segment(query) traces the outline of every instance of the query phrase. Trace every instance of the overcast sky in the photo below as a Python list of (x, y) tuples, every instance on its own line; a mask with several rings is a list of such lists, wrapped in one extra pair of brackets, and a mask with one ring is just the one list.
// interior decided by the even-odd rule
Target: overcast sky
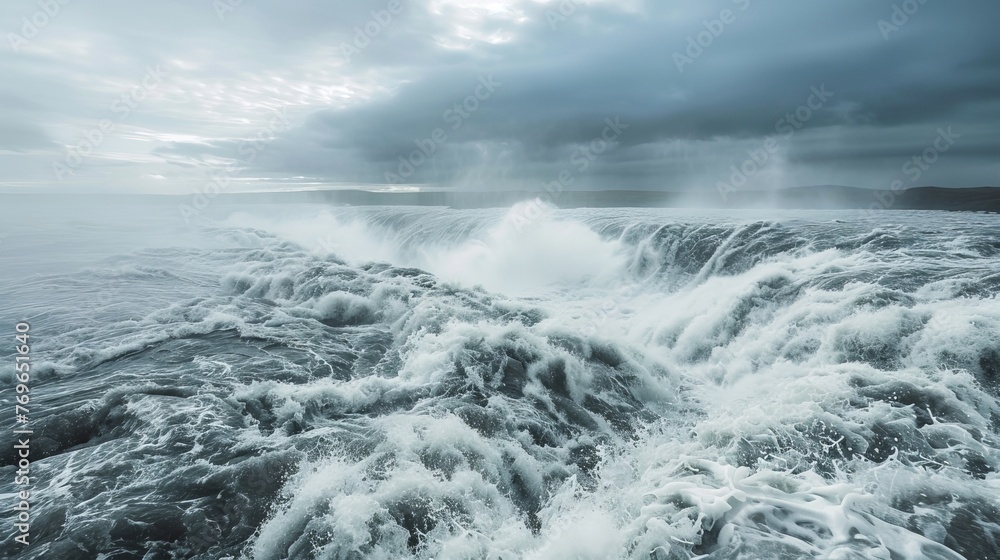
[(214, 178), (228, 190), (324, 186), (423, 185), (463, 189), (538, 188), (562, 176), (574, 188), (713, 189), (743, 167), (754, 189), (823, 184), (886, 188), (891, 184), (959, 186), (1000, 185), (1000, 4), (995, 0), (656, 0), (357, 0), (337, 2), (314, 0), (4, 0), (0, 13), (0, 187), (190, 193)]

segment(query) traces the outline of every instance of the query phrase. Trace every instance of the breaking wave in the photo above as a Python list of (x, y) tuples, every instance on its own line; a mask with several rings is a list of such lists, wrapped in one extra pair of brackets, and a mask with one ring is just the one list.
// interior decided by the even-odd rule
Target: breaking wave
[(289, 208), (284, 215), (247, 209), (200, 228), (214, 243), (150, 247), (102, 260), (98, 267), (41, 275), (30, 284), (2, 286), (20, 302), (47, 292), (48, 307), (34, 319), (45, 361), (34, 369), (40, 415), (35, 426), (38, 509), (28, 558), (489, 559), (889, 558), (988, 560), (1000, 549), (1000, 301), (1000, 253), (995, 216), (898, 212), (876, 223), (847, 212), (813, 212), (762, 219), (752, 214), (647, 210), (556, 210), (535, 201), (498, 211), (428, 208)]

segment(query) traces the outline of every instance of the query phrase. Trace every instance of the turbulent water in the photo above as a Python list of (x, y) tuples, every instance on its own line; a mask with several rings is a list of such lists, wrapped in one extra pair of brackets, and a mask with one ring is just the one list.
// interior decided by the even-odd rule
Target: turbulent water
[[(28, 318), (33, 338), (32, 544), (26, 550), (13, 541), (11, 414), (4, 413), (1, 497), (5, 518), (0, 555), (17, 558), (490, 559), (1000, 559), (1000, 217), (930, 212), (889, 212), (868, 218), (852, 212), (738, 212), (618, 209), (558, 210), (529, 203), (506, 209), (257, 207), (214, 209), (185, 224), (174, 207), (131, 209), (123, 206), (55, 214), (30, 204), (10, 214), (0, 246), (0, 329)], [(12, 403), (13, 358), (5, 346), (0, 401)]]

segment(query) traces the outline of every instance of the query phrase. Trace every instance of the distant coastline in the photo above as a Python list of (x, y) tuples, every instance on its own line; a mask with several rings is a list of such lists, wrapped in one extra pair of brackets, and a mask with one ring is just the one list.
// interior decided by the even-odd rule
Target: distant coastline
[[(219, 195), (218, 200), (230, 203), (320, 203), (362, 206), (444, 206), (458, 208), (487, 208), (508, 207), (521, 201), (539, 198), (564, 208), (646, 207), (679, 207), (749, 209), (760, 208), (795, 209), (921, 210), (937, 210), (1000, 213), (1000, 187), (974, 187), (964, 188), (918, 187), (894, 192), (842, 186), (815, 186), (766, 191), (745, 190), (729, 193), (724, 200), (716, 191), (688, 192), (624, 190), (566, 191), (553, 194), (520, 190), (482, 191), (453, 191), (383, 192), (352, 189), (269, 192), (228, 193)], [(49, 196), (65, 198), (98, 196), (120, 198), (188, 198), (191, 194), (175, 195), (104, 194), (70, 194), (47, 191), (31, 192), (0, 192), (0, 197), (24, 197), (29, 198)]]

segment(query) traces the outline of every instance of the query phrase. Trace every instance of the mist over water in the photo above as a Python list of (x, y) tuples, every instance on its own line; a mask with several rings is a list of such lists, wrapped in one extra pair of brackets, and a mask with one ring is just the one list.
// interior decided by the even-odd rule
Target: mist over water
[[(1000, 247), (997, 216), (935, 212), (891, 212), (871, 218), (854, 211), (740, 211), (607, 208), (563, 210), (528, 202), (504, 209), (218, 205), (186, 225), (173, 204), (44, 209), (16, 200), (0, 249), (0, 313), (4, 325), (31, 319), (35, 358), (32, 390), (37, 511), (26, 558), (621, 559), (993, 559), (1000, 548)], [(13, 360), (3, 360), (0, 399), (10, 400)], [(6, 477), (16, 464), (8, 450), (2, 466)], [(16, 550), (9, 531), (1, 550)]]
[(599, 279), (609, 282), (619, 281), (626, 265), (626, 253), (618, 239), (605, 239), (582, 222), (556, 219), (554, 207), (536, 201), (519, 204), (510, 209), (466, 210), (458, 221), (454, 210), (406, 208), (314, 210), (290, 219), (261, 218), (245, 212), (235, 213), (224, 223), (235, 226), (257, 227), (323, 255), (334, 255), (355, 264), (379, 261), (426, 270), (441, 279), (470, 287), (480, 286), (500, 292), (521, 294), (561, 286), (578, 286)]

